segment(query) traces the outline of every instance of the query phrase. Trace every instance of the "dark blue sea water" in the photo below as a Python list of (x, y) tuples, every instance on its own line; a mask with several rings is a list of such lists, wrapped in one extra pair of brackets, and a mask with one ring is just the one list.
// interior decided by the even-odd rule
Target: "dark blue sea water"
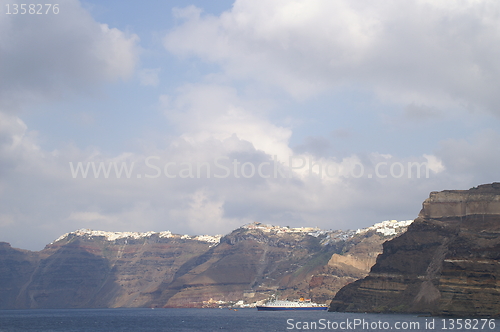
[(491, 320), (457, 319), (430, 317), (420, 317), (412, 315), (398, 315), (364, 314), (295, 311), (279, 312), (259, 312), (255, 309), (240, 309), (236, 311), (225, 309), (46, 309), (42, 310), (0, 310), (0, 332), (18, 332), (25, 331), (50, 332), (54, 331), (75, 332), (87, 331), (108, 332), (125, 331), (136, 332), (149, 331), (271, 331), (313, 330), (322, 331), (383, 331), (387, 330), (420, 331), (452, 331), (457, 330), (466, 331), (470, 330), (483, 331), (500, 331), (500, 321)]

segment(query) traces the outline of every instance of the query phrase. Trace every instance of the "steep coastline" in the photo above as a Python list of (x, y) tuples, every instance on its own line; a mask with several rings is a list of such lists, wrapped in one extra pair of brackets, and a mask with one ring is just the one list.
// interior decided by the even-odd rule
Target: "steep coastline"
[(382, 251), (382, 243), (404, 232), (409, 222), (387, 221), (359, 231), (329, 231), (308, 227), (294, 228), (253, 223), (241, 227), (224, 236), (197, 236), (179, 235), (168, 232), (108, 232), (83, 229), (63, 235), (38, 253), (12, 248), (8, 243), (0, 243), (0, 308), (98, 308), (131, 307), (199, 307), (230, 306), (236, 303), (251, 305), (275, 295), (284, 298), (307, 297), (319, 302), (327, 302), (343, 286), (366, 275), (377, 254)]
[(464, 316), (497, 316), (500, 312), (500, 183), (493, 183), (466, 190), (449, 190), (431, 193), (429, 198), (424, 201), (422, 209), (418, 217), (409, 227), (407, 233), (383, 244), (383, 251), (367, 277), (346, 286), (339, 291), (331, 302), (330, 311), (371, 312), (428, 313), (435, 315)]

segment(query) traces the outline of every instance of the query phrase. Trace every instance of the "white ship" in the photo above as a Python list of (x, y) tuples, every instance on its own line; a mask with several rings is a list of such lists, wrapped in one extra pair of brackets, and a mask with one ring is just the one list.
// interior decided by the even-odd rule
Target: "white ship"
[(306, 300), (303, 297), (298, 300), (293, 301), (281, 300), (276, 300), (265, 303), (267, 304), (257, 306), (257, 311), (273, 311), (294, 310), (327, 310), (328, 306), (325, 304), (318, 304), (313, 302), (312, 303), (310, 299)]

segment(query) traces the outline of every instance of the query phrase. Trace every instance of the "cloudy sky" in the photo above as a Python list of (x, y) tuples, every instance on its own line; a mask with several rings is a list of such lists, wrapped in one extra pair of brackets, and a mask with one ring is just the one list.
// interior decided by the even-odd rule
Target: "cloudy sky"
[(388, 219), (414, 219), (431, 191), (467, 188), (499, 180), (500, 159), (500, 2), (492, 0), (407, 0), (323, 0), (113, 1), (60, 0), (55, 8), (40, 2), (1, 0), (0, 19), (0, 239), (20, 248), (39, 250), (63, 233), (82, 228), (112, 231), (164, 231), (185, 234), (223, 234), (246, 223), (255, 221), (285, 226), (316, 226), (327, 229), (355, 229)]

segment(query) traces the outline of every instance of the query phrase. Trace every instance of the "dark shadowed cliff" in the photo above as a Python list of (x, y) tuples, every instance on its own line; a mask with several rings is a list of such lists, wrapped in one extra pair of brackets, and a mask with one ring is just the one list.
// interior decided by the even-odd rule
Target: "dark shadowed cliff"
[(494, 183), (467, 190), (449, 190), (431, 193), (429, 198), (425, 200), (419, 216), (410, 226), (407, 232), (383, 245), (383, 251), (367, 277), (348, 285), (340, 290), (331, 303), (330, 311), (430, 313), (436, 315), (471, 316), (494, 316), (500, 314), (500, 183)]

